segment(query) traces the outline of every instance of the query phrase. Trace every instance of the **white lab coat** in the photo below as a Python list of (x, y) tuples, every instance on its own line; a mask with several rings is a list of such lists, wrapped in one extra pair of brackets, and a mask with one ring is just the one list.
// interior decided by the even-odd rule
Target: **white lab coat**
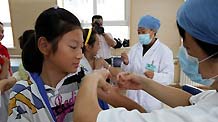
[[(141, 44), (140, 43), (136, 43), (130, 50), (128, 56), (129, 60), (129, 64), (127, 65), (126, 65), (122, 63), (120, 68), (124, 71), (133, 72), (135, 73), (144, 75), (144, 72), (147, 71), (146, 67), (149, 63), (150, 64), (156, 67), (155, 68), (153, 80), (165, 85), (166, 85), (170, 84), (173, 80), (174, 76), (174, 72), (173, 55), (172, 51), (165, 45), (162, 43), (157, 39), (150, 49), (146, 52), (144, 56), (142, 56), (143, 48)], [(149, 112), (153, 110), (160, 109), (162, 108), (162, 103), (155, 98), (151, 96), (147, 93), (141, 90), (128, 90), (127, 92), (127, 96), (135, 101), (141, 105)]]

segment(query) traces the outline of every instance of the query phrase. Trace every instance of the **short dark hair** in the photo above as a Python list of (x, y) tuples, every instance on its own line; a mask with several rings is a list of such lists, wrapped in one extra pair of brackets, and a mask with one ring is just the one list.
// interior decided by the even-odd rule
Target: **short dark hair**
[(3, 25), (3, 24), (0, 20), (0, 24)]
[[(210, 56), (218, 52), (218, 45), (215, 45), (204, 42), (196, 38), (191, 35), (192, 37), (197, 43), (204, 51), (208, 56)], [(185, 34), (186, 32), (178, 23), (177, 21), (177, 25), (180, 36), (185, 40)], [(213, 58), (218, 58), (218, 55), (217, 54), (212, 57)]]
[(92, 21), (93, 23), (94, 19), (102, 19), (103, 21), (103, 17), (100, 15), (95, 15), (92, 17)]

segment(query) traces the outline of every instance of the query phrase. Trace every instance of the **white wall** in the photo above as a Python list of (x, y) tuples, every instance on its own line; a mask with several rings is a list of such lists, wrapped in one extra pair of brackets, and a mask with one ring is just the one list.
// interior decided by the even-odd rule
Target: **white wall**
[(176, 57), (180, 43), (179, 41), (180, 39), (177, 28), (176, 23), (176, 14), (177, 10), (179, 7), (184, 1), (185, 0), (131, 0), (131, 10), (130, 15), (131, 13), (130, 20), (130, 33), (131, 45), (132, 45), (138, 41), (137, 32), (137, 26), (138, 22), (142, 15), (149, 14), (158, 18), (161, 22), (161, 26), (159, 31), (157, 35), (161, 41), (167, 45), (168, 45), (169, 48), (171, 48), (174, 54), (174, 57)]
[(13, 55), (20, 55), (21, 51), (19, 47), (19, 44), (18, 39), (25, 30), (29, 29), (33, 29), (36, 19), (40, 13), (44, 10), (48, 8), (56, 5), (56, 0), (9, 0), (10, 11), (11, 15), (11, 23), (13, 34), (15, 46), (16, 48), (12, 50), (10, 50), (10, 54)]

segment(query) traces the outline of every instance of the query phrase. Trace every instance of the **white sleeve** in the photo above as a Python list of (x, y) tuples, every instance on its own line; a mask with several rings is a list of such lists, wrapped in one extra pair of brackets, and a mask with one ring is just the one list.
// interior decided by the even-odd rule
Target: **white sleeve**
[[(113, 37), (111, 33), (106, 33), (112, 40), (113, 38)], [(114, 39), (114, 41), (115, 41), (115, 40)]]
[(128, 111), (124, 108), (114, 108), (112, 109), (107, 110), (103, 111), (102, 110), (99, 114), (98, 113), (97, 122), (147, 122), (141, 117), (140, 117), (142, 114), (136, 110)]
[(204, 91), (196, 95), (191, 96), (190, 100), (189, 98), (190, 103), (194, 105), (195, 104), (196, 104), (200, 101), (208, 99), (208, 97), (213, 96), (211, 95), (217, 94), (217, 91), (215, 90), (206, 90), (208, 91)]
[(214, 120), (214, 117), (208, 116), (211, 114), (209, 114), (203, 109), (202, 109), (198, 106), (188, 106), (186, 107), (178, 107), (170, 109), (164, 109), (153, 111), (150, 113), (141, 113), (136, 110), (130, 111), (125, 110), (127, 109), (121, 108), (116, 108), (103, 111), (102, 111), (98, 114), (97, 121), (98, 122), (208, 122)]

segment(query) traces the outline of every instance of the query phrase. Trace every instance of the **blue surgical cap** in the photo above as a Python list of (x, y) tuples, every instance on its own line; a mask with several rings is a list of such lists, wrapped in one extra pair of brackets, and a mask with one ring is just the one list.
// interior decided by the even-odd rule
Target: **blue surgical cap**
[(144, 15), (146, 16), (142, 16), (138, 24), (138, 27), (146, 28), (147, 29), (151, 29), (157, 31), (159, 30), (160, 26), (160, 21), (157, 19), (149, 15)]
[(186, 1), (180, 8), (177, 13), (177, 21), (180, 26), (187, 32), (192, 36), (197, 39), (210, 44), (218, 45), (218, 0), (186, 0)]

